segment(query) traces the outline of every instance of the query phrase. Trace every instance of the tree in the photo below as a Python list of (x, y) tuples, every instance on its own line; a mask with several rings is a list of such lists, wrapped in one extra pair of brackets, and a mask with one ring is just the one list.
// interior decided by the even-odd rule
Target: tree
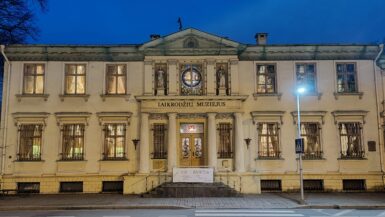
[(35, 4), (43, 11), (47, 10), (46, 9), (47, 0), (0, 0), (0, 44), (6, 44), (25, 43), (28, 38), (36, 39), (38, 35), (39, 31), (37, 27), (34, 22), (35, 20), (34, 14), (32, 9)]

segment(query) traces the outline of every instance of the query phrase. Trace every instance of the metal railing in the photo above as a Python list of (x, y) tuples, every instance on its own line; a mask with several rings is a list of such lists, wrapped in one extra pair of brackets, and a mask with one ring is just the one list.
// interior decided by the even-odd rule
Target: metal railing
[(315, 152), (305, 152), (302, 157), (305, 160), (320, 159), (324, 158), (323, 157), (323, 152), (321, 151), (317, 151)]
[(360, 159), (365, 158), (365, 151), (341, 151), (341, 159)]

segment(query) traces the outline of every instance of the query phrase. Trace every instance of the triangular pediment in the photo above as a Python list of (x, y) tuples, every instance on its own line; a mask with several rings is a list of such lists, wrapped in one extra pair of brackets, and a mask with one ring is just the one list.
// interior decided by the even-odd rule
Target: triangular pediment
[(139, 49), (143, 51), (147, 55), (206, 55), (220, 55), (237, 54), (239, 50), (244, 48), (245, 46), (237, 42), (230, 40), (227, 38), (221, 37), (198, 30), (191, 28), (189, 28), (151, 41), (143, 44)]

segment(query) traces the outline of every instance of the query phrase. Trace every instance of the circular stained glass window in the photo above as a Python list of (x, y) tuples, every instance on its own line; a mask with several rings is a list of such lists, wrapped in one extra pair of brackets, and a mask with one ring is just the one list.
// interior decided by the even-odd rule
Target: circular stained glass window
[(190, 67), (183, 71), (182, 76), (182, 80), (183, 84), (189, 87), (194, 87), (198, 86), (201, 82), (202, 78), (201, 73), (194, 67)]

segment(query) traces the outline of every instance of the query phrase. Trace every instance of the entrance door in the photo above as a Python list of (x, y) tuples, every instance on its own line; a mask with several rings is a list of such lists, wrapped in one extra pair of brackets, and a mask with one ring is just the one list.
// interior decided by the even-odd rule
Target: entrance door
[(180, 159), (180, 166), (191, 167), (198, 167), (204, 165), (204, 143), (203, 124), (181, 124), (180, 140), (179, 145), (180, 155), (179, 153)]

